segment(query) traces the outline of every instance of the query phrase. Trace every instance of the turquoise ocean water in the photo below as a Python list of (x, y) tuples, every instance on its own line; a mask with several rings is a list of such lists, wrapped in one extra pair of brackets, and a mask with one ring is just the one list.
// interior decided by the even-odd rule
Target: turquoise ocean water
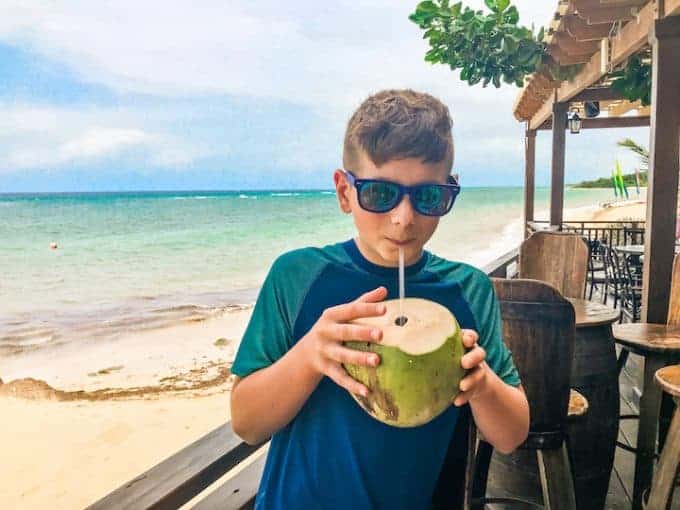
[[(271, 262), (283, 251), (310, 245), (319, 246), (347, 239), (353, 235), (352, 218), (339, 212), (333, 191), (168, 192), (29, 194), (0, 194), (0, 357), (63, 342), (99, 338), (133, 328), (156, 327), (193, 314), (207, 314), (231, 305), (252, 303)], [(441, 256), (482, 265), (516, 246), (521, 239), (522, 188), (464, 188), (451, 214), (443, 219), (428, 248)], [(611, 198), (609, 190), (566, 190), (565, 201), (567, 209), (593, 205)], [(536, 206), (539, 215), (548, 208), (548, 189), (537, 189)], [(49, 249), (52, 242), (59, 244), (56, 250)]]

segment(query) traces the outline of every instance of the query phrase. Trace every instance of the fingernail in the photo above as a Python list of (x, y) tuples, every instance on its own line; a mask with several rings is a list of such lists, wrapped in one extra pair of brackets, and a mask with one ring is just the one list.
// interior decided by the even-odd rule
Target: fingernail
[(368, 390), (364, 388), (362, 389), (361, 390), (361, 394), (363, 397), (367, 397), (368, 395)]
[(383, 314), (381, 313), (385, 313), (386, 309), (387, 308), (383, 305), (379, 305), (377, 308), (378, 313)]
[(373, 329), (371, 332), (371, 337), (376, 340), (379, 340), (380, 338), (380, 330), (376, 329)]
[(377, 356), (372, 356), (370, 359), (370, 361), (373, 366), (377, 366), (379, 362), (379, 360)]

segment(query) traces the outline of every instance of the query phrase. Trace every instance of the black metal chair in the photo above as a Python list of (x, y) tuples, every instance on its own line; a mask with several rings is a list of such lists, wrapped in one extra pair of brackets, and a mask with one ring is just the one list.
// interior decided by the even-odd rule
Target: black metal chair
[(594, 289), (601, 285), (605, 295), (604, 289), (607, 279), (605, 268), (604, 255), (604, 250), (602, 242), (597, 239), (588, 239), (586, 241), (589, 251), (588, 261), (587, 284), (589, 286), (588, 299), (592, 300)]
[(631, 254), (626, 254), (620, 257), (620, 261), (623, 269), (623, 283), (621, 291), (621, 307), (624, 315), (632, 322), (637, 322), (640, 320), (642, 287), (642, 266), (639, 256)]
[(627, 245), (631, 245), (644, 244), (644, 240), (645, 228), (633, 227), (624, 227), (624, 243)]
[(603, 295), (603, 304), (606, 304), (610, 295), (614, 300), (613, 307), (616, 308), (621, 298), (622, 289), (625, 284), (625, 278), (623, 270), (621, 266), (621, 262), (614, 248), (603, 243), (602, 247), (603, 251), (606, 280)]

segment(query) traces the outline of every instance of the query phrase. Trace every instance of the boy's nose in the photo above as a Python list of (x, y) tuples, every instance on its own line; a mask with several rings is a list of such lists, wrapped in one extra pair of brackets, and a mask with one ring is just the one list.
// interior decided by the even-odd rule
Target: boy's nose
[(394, 224), (409, 225), (413, 222), (415, 214), (416, 214), (412, 207), (409, 195), (404, 195), (400, 203), (392, 210), (391, 219)]

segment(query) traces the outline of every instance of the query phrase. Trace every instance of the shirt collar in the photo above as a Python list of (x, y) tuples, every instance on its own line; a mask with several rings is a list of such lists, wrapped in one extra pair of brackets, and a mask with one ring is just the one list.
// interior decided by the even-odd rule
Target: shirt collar
[[(342, 244), (345, 250), (355, 264), (368, 272), (382, 276), (387, 276), (398, 277), (398, 267), (389, 267), (376, 264), (366, 259), (358, 248), (354, 239), (350, 239)], [(428, 251), (424, 250), (419, 260), (415, 263), (405, 267), (405, 275), (414, 275), (421, 271), (426, 264), (430, 256)]]

